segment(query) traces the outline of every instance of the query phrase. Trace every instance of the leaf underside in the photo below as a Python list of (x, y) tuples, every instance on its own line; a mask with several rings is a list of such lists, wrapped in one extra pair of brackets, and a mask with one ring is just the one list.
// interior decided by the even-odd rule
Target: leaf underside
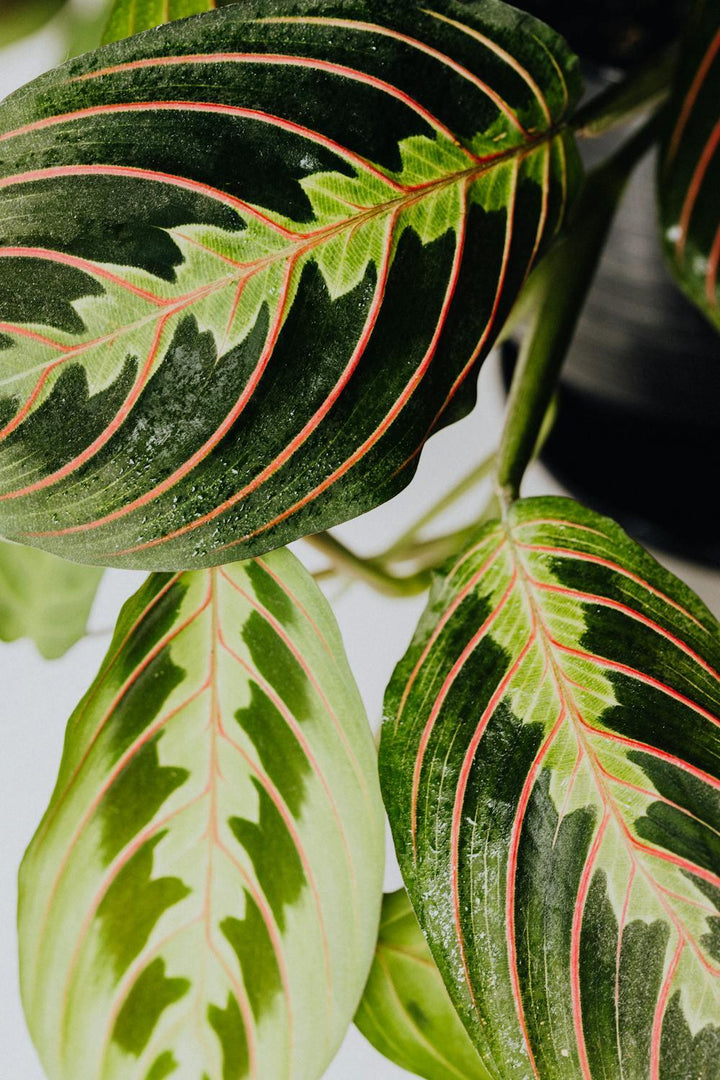
[(384, 896), (375, 957), (355, 1021), (359, 1029), (377, 1050), (405, 1070), (426, 1080), (488, 1080), (489, 1074), (482, 1064), (454, 1008), (410, 904), (405, 889)]
[(25, 637), (32, 639), (45, 659), (55, 659), (61, 656), (84, 635), (93, 602), (103, 572), (100, 568), (79, 566), (59, 559), (49, 553), (19, 545), (0, 543), (0, 640), (8, 642)]
[(698, 599), (609, 521), (563, 498), (522, 500), (511, 509), (506, 525), (493, 521), (435, 587), (417, 636), (389, 686), (381, 750), (381, 780), (405, 882), (449, 989), (491, 1077), (513, 1080), (717, 1078), (720, 1051), (720, 627)]
[(556, 231), (578, 176), (575, 147), (561, 123), (579, 93), (576, 62), (552, 31), (496, 0), (467, 4), (441, 0), (432, 11), (384, 0), (339, 0), (330, 16), (324, 0), (234, 5), (152, 30), (71, 62), (10, 97), (0, 111), (0, 531), (79, 561), (162, 569), (216, 565), (268, 550), (361, 513), (392, 496), (410, 481), (426, 437), (472, 408), (475, 375), (535, 259)]
[(19, 920), (22, 993), (27, 1019), (49, 1080), (155, 1080), (159, 1077), (316, 1080), (331, 1060), (356, 1009), (374, 951), (382, 887), (384, 828), (372, 738), (332, 614), (311, 578), (292, 555), (283, 551), (226, 569), (151, 578), (126, 606), (100, 674), (71, 719), (57, 787), (21, 870)]
[(712, 322), (720, 330), (720, 204), (717, 197), (720, 179), (720, 8), (714, 0), (699, 0), (693, 10), (693, 17), (682, 52), (670, 112), (670, 124), (659, 167), (659, 193), (664, 246), (669, 263), (680, 285)]

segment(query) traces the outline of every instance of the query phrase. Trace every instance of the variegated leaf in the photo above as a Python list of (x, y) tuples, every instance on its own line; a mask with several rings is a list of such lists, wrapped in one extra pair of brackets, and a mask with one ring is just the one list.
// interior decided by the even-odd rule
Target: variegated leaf
[(482, 1064), (452, 1004), (404, 889), (384, 896), (378, 941), (374, 961), (355, 1021), (360, 1030), (379, 1052), (414, 1075), (430, 1080), (490, 1080), (490, 1075)]
[(681, 55), (671, 109), (668, 137), (660, 160), (659, 189), (663, 235), (667, 257), (680, 285), (720, 330), (720, 202), (717, 197), (720, 180), (720, 6), (716, 0), (695, 0), (691, 22)]
[(137, 0), (114, 0), (107, 27), (102, 42), (107, 43), (127, 37), (170, 21), (209, 11), (241, 0), (144, 0), (140, 6)]
[(575, 148), (563, 122), (578, 93), (576, 62), (553, 31), (495, 0), (467, 4), (442, 0), (432, 9), (377, 0), (344, 0), (329, 13), (325, 0), (240, 3), (152, 30), (74, 61), (8, 98), (0, 110), (0, 531), (81, 561), (164, 569), (199, 567), (254, 555), (358, 514), (394, 495), (410, 480), (427, 435), (471, 408), (477, 371), (534, 261), (556, 230), (577, 175)]
[(15, 544), (0, 543), (0, 640), (8, 642), (24, 637), (32, 639), (46, 660), (60, 657), (85, 634), (88, 618), (103, 571), (95, 567), (78, 566), (39, 550)]
[(522, 500), (484, 530), (435, 588), (413, 643), (390, 684), (381, 749), (381, 779), (403, 872), (413, 903), (451, 994), (491, 1075), (499, 1080), (715, 1079), (720, 1058), (720, 627), (701, 602), (612, 523), (567, 499)]
[(57, 788), (22, 866), (20, 912), (22, 994), (28, 1022), (49, 1080), (156, 1080), (161, 1077), (313, 1080), (322, 1075), (352, 1020), (374, 951), (382, 887), (384, 832), (373, 741), (332, 614), (311, 578), (293, 556), (283, 551), (223, 570), (152, 577), (124, 609), (102, 670), (71, 719)]

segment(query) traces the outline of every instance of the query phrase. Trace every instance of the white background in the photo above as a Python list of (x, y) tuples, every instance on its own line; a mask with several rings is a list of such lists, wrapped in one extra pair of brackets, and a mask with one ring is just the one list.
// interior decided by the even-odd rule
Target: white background
[[(15, 920), (17, 865), (44, 811), (56, 778), (66, 720), (93, 678), (109, 642), (109, 635), (121, 604), (137, 587), (144, 575), (110, 570), (103, 579), (91, 620), (91, 634), (59, 661), (44, 662), (30, 643), (0, 644), (0, 729), (3, 735), (0, 765), (0, 1077), (15, 1080), (45, 1080), (25, 1028), (18, 992)], [(435, 436), (427, 446), (412, 487), (385, 506), (337, 530), (337, 535), (364, 555), (382, 550), (453, 482), (462, 476), (496, 444), (503, 401), (496, 361), (490, 359), (481, 376), (479, 406), (470, 417)], [(407, 646), (425, 598), (387, 599), (359, 584), (343, 589), (332, 583), (327, 588), (342, 629), (349, 656), (374, 728), (380, 720), (383, 691), (393, 668)], [(63, 58), (64, 41), (56, 23), (31, 39), (0, 52), (0, 98)], [(395, 1080), (408, 1075), (377, 1054), (353, 1027), (325, 1080)], [(720, 577), (663, 557), (663, 561), (695, 588), (716, 613), (720, 614)], [(438, 523), (442, 530), (467, 523), (480, 508), (476, 493)], [(533, 468), (526, 484), (527, 495), (559, 491), (539, 467)], [(386, 887), (395, 889), (401, 881), (389, 847)], [(312, 569), (322, 564), (316, 554), (300, 543), (294, 548)], [(74, 0), (77, 9), (96, 9), (105, 0)]]

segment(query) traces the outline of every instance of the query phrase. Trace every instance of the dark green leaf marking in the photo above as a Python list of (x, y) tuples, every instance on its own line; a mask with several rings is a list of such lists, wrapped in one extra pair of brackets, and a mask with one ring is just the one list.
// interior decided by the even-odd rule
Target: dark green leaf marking
[(163, 1011), (181, 998), (189, 991), (191, 984), (187, 979), (166, 979), (165, 974), (165, 963), (160, 959), (155, 959), (138, 978), (121, 1010), (113, 1032), (113, 1038), (125, 1050), (137, 1057), (142, 1054)]

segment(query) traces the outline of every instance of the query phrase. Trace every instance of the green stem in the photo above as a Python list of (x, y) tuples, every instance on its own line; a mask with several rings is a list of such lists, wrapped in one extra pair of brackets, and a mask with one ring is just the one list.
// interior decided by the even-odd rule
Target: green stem
[[(482, 514), (469, 524), (445, 534), (412, 543), (408, 543), (398, 552), (393, 546), (380, 555), (369, 558), (361, 558), (326, 532), (303, 538), (330, 560), (329, 564), (312, 575), (318, 581), (328, 580), (340, 572), (362, 580), (380, 592), (395, 595), (412, 595), (428, 589), (432, 572), (457, 554), (471, 542), (485, 522), (498, 515), (499, 510), (496, 496), (492, 495)], [(417, 565), (412, 575), (396, 575), (391, 568), (393, 563), (411, 561)]]
[(391, 546), (381, 557), (382, 561), (394, 560), (399, 561), (406, 557), (412, 557), (417, 547), (416, 540), (419, 533), (438, 516), (491, 474), (495, 461), (495, 452), (493, 451), (458, 482), (412, 524)]
[(656, 113), (610, 159), (588, 176), (565, 235), (541, 263), (528, 284), (533, 305), (532, 322), (524, 337), (511, 387), (497, 464), (496, 483), (501, 502), (505, 505), (517, 498), (523, 476), (536, 448), (547, 412), (555, 393), (561, 368), (598, 263), (621, 195), (633, 168), (656, 139), (661, 129), (661, 115)]
[(485, 523), (498, 515), (497, 497), (493, 495), (489, 500), (482, 514), (469, 524), (451, 532), (416, 543), (408, 553), (408, 557), (420, 564), (421, 569), (427, 571), (437, 569), (449, 559), (455, 557), (476, 537), (478, 532)]
[(579, 108), (570, 124), (576, 135), (583, 137), (598, 137), (630, 119), (634, 115), (652, 105), (659, 106), (669, 93), (677, 59), (677, 51), (673, 48), (660, 54), (638, 68), (623, 80), (610, 86)]
[(353, 552), (329, 533), (324, 532), (304, 537), (305, 541), (325, 555), (336, 569), (365, 582), (377, 590), (387, 595), (409, 596), (423, 592), (430, 586), (430, 574), (424, 570), (405, 576), (397, 576), (387, 570), (378, 559), (364, 559)]
[(400, 561), (406, 563), (411, 561), (421, 570), (426, 571), (436, 569), (446, 561), (458, 553), (472, 538), (478, 532), (479, 524), (477, 519), (470, 524), (444, 534), (424, 540), (418, 541), (404, 549), (400, 555), (393, 554), (391, 550), (379, 557), (377, 561), (386, 566)]

